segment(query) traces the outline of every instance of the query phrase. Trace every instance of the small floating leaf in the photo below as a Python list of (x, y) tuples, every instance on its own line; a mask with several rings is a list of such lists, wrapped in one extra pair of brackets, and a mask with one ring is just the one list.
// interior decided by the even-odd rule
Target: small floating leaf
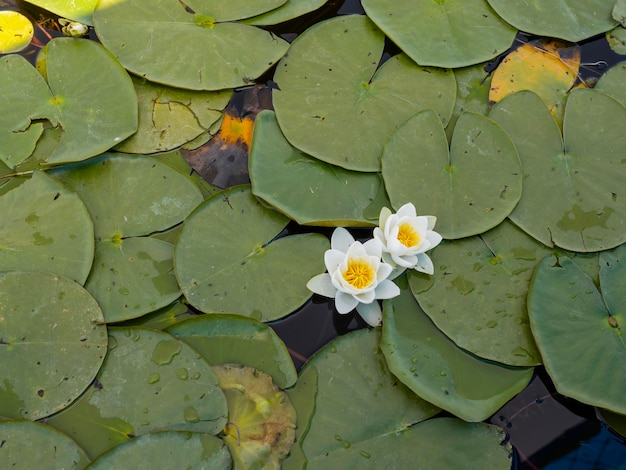
[(28, 47), (33, 37), (34, 31), (33, 25), (28, 18), (16, 11), (5, 10), (0, 12), (0, 54), (6, 54), (18, 52)]
[(34, 422), (18, 420), (0, 420), (0, 433), (2, 445), (0, 449), (0, 458), (4, 466), (15, 469), (56, 468), (81, 469), (87, 466), (89, 459), (85, 453), (74, 441), (64, 434), (47, 425)]
[(312, 295), (305, 285), (311, 277), (324, 271), (323, 254), (329, 246), (328, 238), (318, 234), (304, 234), (275, 238), (285, 227), (289, 220), (281, 214), (265, 207), (252, 195), (248, 186), (238, 186), (217, 194), (200, 205), (187, 219), (176, 244), (174, 258), (176, 275), (184, 295), (190, 304), (204, 312), (211, 313), (236, 313), (263, 321), (278, 319), (290, 313), (299, 307)]
[(105, 358), (107, 339), (102, 313), (95, 300), (79, 285), (67, 278), (44, 272), (0, 272), (0, 364), (0, 416), (36, 420), (50, 415), (70, 405), (92, 382)]

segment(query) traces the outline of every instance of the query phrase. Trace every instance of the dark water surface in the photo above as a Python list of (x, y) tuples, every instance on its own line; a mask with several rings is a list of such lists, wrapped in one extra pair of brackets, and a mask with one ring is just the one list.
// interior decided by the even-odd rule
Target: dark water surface
[[(544, 368), (538, 367), (533, 379), (526, 389), (491, 417), (488, 421), (503, 428), (515, 449), (514, 469), (525, 470), (541, 469), (552, 470), (626, 470), (626, 440), (615, 433), (599, 418), (595, 409), (558, 394)], [(315, 296), (309, 302), (288, 317), (270, 324), (286, 344), (298, 369), (320, 348), (334, 338), (355, 329), (367, 326), (356, 314), (340, 315), (335, 312), (333, 300)], [(320, 21), (338, 15), (364, 13), (358, 0), (330, 0), (318, 11), (270, 29), (290, 41), (307, 28)], [(602, 35), (582, 43), (582, 58), (581, 77), (586, 80), (597, 78), (613, 64), (626, 58), (612, 52)], [(57, 36), (62, 34), (40, 27), (36, 32), (36, 42), (22, 53), (33, 62), (39, 49), (37, 42), (44, 44), (49, 40), (48, 35)], [(37, 22), (42, 11), (22, 2), (0, 0), (0, 9), (22, 10)], [(234, 99), (244, 114), (242, 107), (251, 92), (251, 88), (237, 91)], [(361, 229), (352, 231), (355, 237), (369, 238), (372, 230)], [(271, 84), (272, 70), (259, 79), (259, 83)], [(288, 229), (288, 233), (312, 230), (300, 227), (294, 223)], [(394, 45), (389, 44), (388, 54), (398, 53)], [(531, 38), (519, 34), (518, 41), (525, 42)], [(319, 229), (329, 236), (332, 229)], [(495, 68), (497, 59), (491, 65)]]

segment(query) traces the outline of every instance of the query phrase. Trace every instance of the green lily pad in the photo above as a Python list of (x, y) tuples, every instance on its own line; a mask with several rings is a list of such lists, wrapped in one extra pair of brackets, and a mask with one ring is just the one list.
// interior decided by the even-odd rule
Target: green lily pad
[(272, 25), (288, 21), (299, 17), (305, 14), (316, 10), (326, 3), (326, 0), (288, 0), (282, 6), (266, 13), (243, 20), (244, 23), (259, 26), (263, 26)]
[(137, 95), (139, 106), (138, 127), (137, 132), (116, 146), (116, 150), (129, 153), (146, 154), (168, 151), (181, 146), (209, 130), (214, 123), (220, 119), (223, 110), (232, 95), (232, 90), (212, 91), (197, 91), (177, 89), (149, 82), (134, 76), (133, 81)]
[(238, 315), (210, 314), (195, 317), (168, 328), (167, 332), (190, 345), (211, 365), (230, 364), (241, 364), (261, 370), (272, 377), (275, 384), (282, 389), (292, 386), (296, 382), (297, 374), (293, 362), (285, 345), (273, 329), (263, 323)]
[(252, 145), (249, 158), (249, 165), (252, 193), (302, 225), (333, 226), (348, 226), (371, 225), (377, 222), (381, 207), (389, 207), (382, 181), (379, 175), (354, 172), (328, 164), (304, 154), (292, 146), (284, 137), (272, 111), (263, 111), (256, 117)]
[(165, 431), (145, 434), (134, 439), (120, 444), (96, 458), (89, 466), (90, 470), (120, 468), (208, 468), (218, 470), (231, 470), (232, 460), (228, 449), (224, 444), (222, 440), (209, 434), (193, 432)]
[[(58, 114), (52, 102), (52, 96), (46, 82), (33, 66), (21, 55), (13, 54), (0, 58), (0, 137), (3, 143), (0, 149), (0, 160), (10, 168), (17, 166), (32, 154), (44, 128), (43, 122), (36, 122), (42, 119), (49, 119), (54, 125), (58, 124)], [(19, 102), (20, 106), (14, 106)]]
[(545, 105), (538, 96), (528, 90), (511, 95), (495, 105), (490, 116), (507, 131), (517, 146), (523, 166), (524, 180), (523, 196), (509, 217), (522, 229), (545, 245), (554, 245), (576, 252), (593, 252), (612, 248), (626, 242), (626, 199), (623, 192), (626, 175), (622, 144), (624, 137), (622, 122), (626, 122), (626, 108), (615, 100), (598, 91), (587, 89), (577, 89), (570, 93), (565, 110), (562, 138), (559, 128)]
[(608, 424), (613, 431), (619, 434), (623, 437), (626, 437), (626, 415), (616, 413), (606, 410), (598, 409), (597, 412), (602, 420), (607, 424)]
[(165, 333), (137, 327), (125, 328), (109, 328), (109, 350), (105, 361), (94, 382), (76, 402), (60, 413), (49, 418), (49, 424), (71, 436), (92, 458), (133, 437), (159, 430), (184, 431), (193, 431), (216, 434), (223, 429), (227, 418), (226, 400), (209, 365), (189, 346)]
[(478, 359), (457, 346), (434, 325), (418, 304), (404, 281), (404, 287), (399, 297), (384, 302), (383, 327), (381, 342), (381, 348), (392, 373), (419, 396), (467, 421), (476, 422), (485, 420), (525, 387), (533, 375), (533, 368), (514, 369)]
[(594, 88), (595, 90), (600, 91), (617, 100), (621, 103), (626, 106), (626, 91), (623, 85), (626, 78), (626, 61), (622, 61), (614, 65), (600, 77)]
[(7, 468), (29, 470), (37, 468), (62, 468), (80, 470), (88, 465), (89, 459), (83, 450), (69, 437), (49, 426), (40, 423), (18, 420), (0, 421), (0, 440), (3, 444), (0, 448), (0, 459)]
[(482, 233), (496, 226), (509, 215), (519, 200), (522, 192), (522, 172), (517, 150), (509, 137), (495, 122), (479, 114), (467, 112), (461, 115), (456, 123), (449, 151), (446, 135), (441, 122), (434, 111), (428, 110), (413, 116), (393, 134), (385, 146), (382, 158), (382, 175), (393, 207), (397, 209), (407, 202), (412, 202), (419, 213), (437, 216), (437, 230), (445, 239), (455, 239)]
[[(303, 404), (309, 412), (302, 411), (304, 417), (313, 409), (309, 422), (299, 422), (298, 427), (303, 426), (300, 443), (308, 462), (307, 468), (357, 468), (382, 468), (386, 458), (391, 459), (399, 452), (403, 452), (406, 458), (412, 443), (400, 437), (415, 424), (435, 415), (440, 410), (419, 397), (398, 381), (387, 369), (384, 357), (379, 348), (380, 330), (361, 329), (333, 340), (315, 355), (303, 368), (295, 388), (317, 386), (313, 404), (294, 401), (294, 405)], [(393, 452), (381, 452), (379, 445), (390, 445), (390, 441), (402, 442)], [(411, 466), (408, 459), (404, 459), (394, 465), (400, 467)], [(340, 458), (346, 458), (339, 466)], [(358, 425), (354, 424), (358, 415)]]
[(197, 314), (190, 312), (189, 307), (180, 299), (169, 305), (137, 318), (125, 321), (122, 326), (140, 326), (146, 328), (157, 330), (164, 330), (169, 327), (176, 324), (192, 318), (196, 318)]
[(305, 285), (311, 277), (324, 271), (323, 253), (329, 248), (329, 239), (319, 234), (302, 234), (274, 239), (286, 226), (289, 221), (285, 216), (263, 206), (252, 194), (248, 186), (238, 186), (212, 197), (199, 206), (187, 219), (175, 247), (174, 260), (176, 275), (183, 294), (189, 303), (203, 312), (212, 313), (236, 313), (263, 321), (276, 320), (296, 310), (312, 295)]
[(229, 420), (225, 427), (223, 440), (228, 445), (234, 462), (233, 468), (237, 470), (245, 470), (253, 468), (273, 469), (280, 470), (282, 460), (288, 453), (294, 441), (296, 421), (296, 412), (287, 395), (274, 384), (270, 376), (251, 367), (225, 364), (212, 367), (227, 400)]
[(288, 55), (279, 62), (274, 78), (280, 89), (273, 93), (273, 102), (279, 124), (287, 140), (299, 150), (323, 161), (349, 169), (361, 171), (379, 171), (380, 157), (385, 142), (394, 130), (416, 112), (429, 108), (436, 110), (443, 121), (448, 122), (455, 102), (455, 80), (451, 71), (419, 67), (403, 54), (392, 57), (379, 67), (384, 45), (384, 35), (364, 16), (353, 15), (333, 18), (316, 24), (300, 35), (292, 44)]
[(446, 128), (446, 135), (451, 142), (454, 129), (457, 121), (461, 114), (465, 112), (472, 112), (480, 114), (487, 115), (489, 110), (489, 92), (491, 84), (491, 74), (485, 71), (485, 63), (457, 69), (453, 70), (457, 85), (456, 104), (452, 115)]
[(83, 24), (92, 25), (92, 16), (98, 0), (73, 0), (69, 2), (66, 0), (28, 0), (28, 3), (34, 4), (59, 16), (60, 17), (69, 19), (83, 23)]
[(559, 38), (574, 42), (578, 42), (609, 30), (613, 28), (616, 23), (612, 17), (612, 11), (616, 0), (541, 0), (514, 2), (506, 0), (487, 0), (493, 9), (506, 21), (518, 29), (535, 35)]
[(155, 2), (148, 0), (119, 1), (115, 0), (100, 0), (93, 17), (95, 29), (99, 39), (118, 59), (128, 70), (151, 81), (177, 87), (198, 90), (216, 90), (241, 86), (258, 77), (281, 58), (289, 47), (288, 43), (276, 36), (258, 28), (232, 21), (262, 13), (283, 4), (286, 0), (245, 1), (229, 2), (188, 0), (184, 2)]
[(626, 26), (626, 2), (623, 0), (617, 0), (614, 6), (612, 11), (612, 15), (613, 19), (621, 24), (621, 26)]
[(623, 286), (626, 281), (626, 248), (621, 247), (611, 253), (602, 254), (600, 258), (600, 275), (602, 295), (590, 278), (572, 261), (566, 257), (547, 256), (539, 265), (532, 280), (528, 296), (528, 309), (531, 327), (542, 355), (545, 366), (559, 393), (591, 405), (601, 407), (622, 414), (626, 414), (626, 405), (623, 398), (626, 393), (626, 387), (623, 379), (626, 369), (625, 361), (621, 360), (626, 352), (621, 328), (626, 325)]
[(188, 178), (172, 168), (149, 157), (112, 154), (105, 154), (100, 158), (86, 164), (66, 166), (50, 173), (64, 184), (79, 194), (93, 218), (96, 238), (103, 240), (118, 240), (130, 237), (146, 235), (167, 229), (183, 221), (186, 217), (202, 200), (201, 192)]
[(424, 1), (407, 0), (390, 3), (385, 0), (363, 0), (362, 4), (368, 17), (410, 57), (420, 65), (457, 68), (484, 62), (495, 57), (509, 48), (518, 31), (496, 15), (486, 0), (446, 0)]
[(55, 106), (59, 122), (64, 131), (58, 146), (47, 160), (48, 164), (81, 161), (104, 152), (136, 131), (137, 127), (137, 98), (129, 75), (108, 51), (97, 42), (85, 39), (55, 38), (46, 45), (46, 70), (47, 80), (53, 95), (48, 100)]
[(606, 38), (609, 45), (611, 49), (616, 53), (622, 55), (626, 55), (626, 27), (618, 26), (606, 33)]
[(102, 309), (106, 323), (116, 322), (138, 317), (146, 313), (154, 311), (169, 304), (181, 295), (173, 270), (173, 246), (163, 241), (148, 237), (133, 237), (117, 241), (103, 240), (96, 242), (94, 266), (85, 286), (98, 302)]
[(431, 253), (436, 272), (431, 276), (411, 272), (408, 278), (413, 292), (420, 305), (438, 327), (459, 346), (483, 358), (515, 366), (528, 366), (540, 364), (541, 359), (529, 327), (526, 306), (526, 297), (531, 276), (539, 260), (548, 253), (548, 249), (540, 244), (509, 222), (505, 222), (494, 229), (479, 236), (441, 244)]
[(36, 171), (29, 180), (0, 198), (0, 271), (47, 271), (68, 277), (83, 285), (90, 271), (94, 255), (93, 224), (85, 206), (79, 197), (42, 172)]
[(311, 461), (307, 465), (306, 469), (353, 468), (377, 470), (384, 464), (388, 468), (409, 468), (420, 470), (451, 468), (461, 468), (469, 470), (499, 469), (506, 470), (511, 469), (512, 459), (512, 449), (509, 443), (503, 444), (506, 439), (505, 432), (499, 427), (482, 423), (470, 423), (454, 418), (435, 418), (420, 423), (396, 433), (390, 433), (367, 443), (367, 450), (362, 450), (364, 446), (351, 446)]
[(50, 415), (66, 407), (76, 399), (92, 382), (105, 358), (107, 339), (102, 313), (94, 299), (79, 285), (67, 278), (44, 272), (8, 272), (0, 274), (0, 362), (2, 366), (0, 373), (0, 416), (36, 420)]
[(34, 32), (34, 27), (30, 20), (25, 16), (18, 12), (9, 10), (0, 11), (0, 54), (6, 54), (18, 52), (28, 47), (32, 40)]

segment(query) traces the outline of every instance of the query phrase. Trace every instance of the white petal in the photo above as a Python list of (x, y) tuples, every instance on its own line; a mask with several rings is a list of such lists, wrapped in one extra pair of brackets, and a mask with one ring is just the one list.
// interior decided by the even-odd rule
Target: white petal
[(334, 231), (331, 237), (331, 248), (346, 253), (348, 249), (355, 241), (351, 234), (343, 227), (337, 227)]
[(357, 311), (366, 323), (373, 327), (379, 326), (382, 321), (382, 314), (379, 303), (375, 301), (369, 304), (365, 304), (361, 303), (356, 306)]
[(420, 253), (418, 257), (417, 263), (414, 268), (415, 270), (431, 275), (434, 273), (434, 266), (429, 256), (424, 253)]
[(415, 265), (417, 261), (417, 257), (415, 256), (400, 256), (393, 254), (392, 253), (392, 258), (395, 264), (396, 264), (405, 268), (413, 268)]
[(344, 261), (345, 257), (345, 253), (334, 249), (330, 249), (325, 252), (324, 256), (324, 260), (327, 271), (331, 274), (335, 272), (338, 268), (340, 264)]
[[(387, 219), (383, 230), (387, 241), (391, 240), (393, 238), (391, 234), (391, 230), (395, 227), (397, 227), (397, 220), (398, 218), (396, 214), (391, 214)], [(396, 231), (396, 235), (397, 237), (397, 233)]]
[(380, 240), (374, 238), (367, 241), (363, 245), (365, 251), (368, 255), (373, 256), (380, 258), (382, 254), (382, 247), (383, 245)]
[(379, 227), (375, 227), (373, 231), (373, 237), (381, 242), (382, 245), (384, 246), (386, 242), (385, 240), (385, 236), (383, 232)]
[(379, 216), (379, 227), (383, 228), (385, 226), (387, 218), (392, 214), (391, 210), (386, 207), (382, 207)]
[(313, 292), (320, 295), (332, 298), (336, 296), (337, 290), (331, 282), (331, 278), (329, 274), (325, 273), (324, 274), (320, 274), (310, 279), (307, 284), (307, 288)]
[(427, 229), (429, 230), (433, 230), (437, 220), (437, 217), (435, 216), (425, 216), (428, 220), (428, 224)]
[(411, 203), (410, 202), (405, 204), (398, 209), (396, 213), (399, 217), (416, 217), (416, 211), (415, 206)]
[(430, 243), (430, 248), (428, 249), (431, 249), (437, 246), (442, 240), (442, 236), (437, 232), (430, 230), (428, 230), (426, 236), (427, 239)]
[(369, 256), (365, 249), (363, 243), (356, 241), (350, 245), (346, 253), (346, 259), (353, 258), (351, 259), (357, 258), (355, 259), (362, 258)]
[(425, 234), (427, 232), (428, 222), (428, 218), (424, 216), (420, 216), (413, 219), (412, 224), (411, 224), (413, 228), (421, 234)]
[(375, 291), (376, 299), (387, 299), (395, 297), (400, 294), (400, 290), (398, 286), (393, 282), (389, 280), (385, 280), (378, 285)]
[(338, 291), (335, 300), (335, 306), (338, 313), (343, 314), (349, 313), (351, 311), (357, 306), (359, 302), (356, 298), (351, 295), (344, 292)]
[(393, 269), (393, 266), (389, 264), (385, 263), (381, 263), (378, 268), (376, 274), (377, 278), (377, 282), (381, 282), (387, 278), (390, 274)]
[(374, 301), (376, 297), (375, 290), (371, 290), (369, 291), (356, 294), (354, 296), (358, 301), (358, 302), (367, 304), (372, 302)]

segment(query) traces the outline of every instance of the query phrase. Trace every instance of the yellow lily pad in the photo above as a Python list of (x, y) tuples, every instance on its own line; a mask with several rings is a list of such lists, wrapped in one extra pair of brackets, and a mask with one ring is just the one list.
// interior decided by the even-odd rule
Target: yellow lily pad
[(33, 37), (34, 31), (33, 25), (28, 18), (16, 11), (0, 11), (0, 54), (5, 54), (18, 52), (26, 48), (30, 43)]
[(529, 42), (517, 48), (506, 57), (494, 72), (489, 95), (489, 100), (494, 103), (501, 101), (505, 97), (518, 91), (527, 90), (535, 92), (548, 107), (558, 122), (562, 122), (563, 101), (567, 93), (576, 84), (581, 58), (580, 48), (576, 45), (554, 40), (540, 40)]

